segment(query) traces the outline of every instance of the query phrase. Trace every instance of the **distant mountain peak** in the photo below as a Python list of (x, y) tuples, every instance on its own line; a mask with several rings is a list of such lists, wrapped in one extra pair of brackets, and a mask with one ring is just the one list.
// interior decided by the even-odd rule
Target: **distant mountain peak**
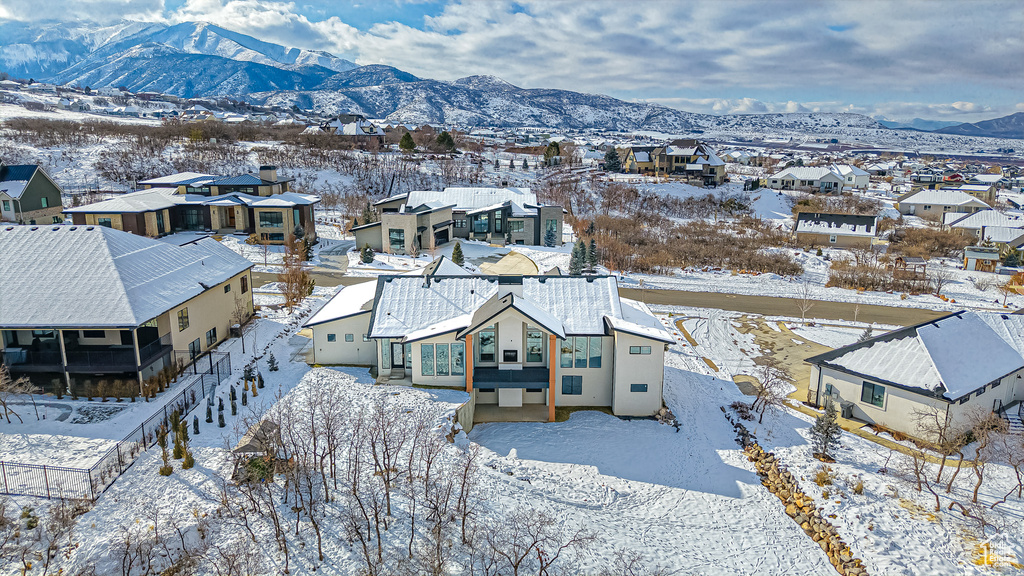
[(479, 89), (489, 88), (494, 89), (513, 89), (518, 90), (518, 87), (496, 76), (490, 75), (472, 75), (466, 77), (460, 78), (451, 82), (453, 85), (462, 86)]

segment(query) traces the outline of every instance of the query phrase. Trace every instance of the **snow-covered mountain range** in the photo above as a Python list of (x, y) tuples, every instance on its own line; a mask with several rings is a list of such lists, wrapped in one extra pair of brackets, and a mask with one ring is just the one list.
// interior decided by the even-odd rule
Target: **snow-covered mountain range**
[[(572, 129), (598, 129), (671, 133), (710, 131), (821, 135), (849, 133), (849, 129), (874, 132), (889, 127), (871, 118), (857, 114), (823, 113), (719, 115), (695, 114), (656, 104), (623, 101), (608, 96), (553, 89), (524, 89), (492, 76), (472, 76), (452, 81), (427, 80), (386, 65), (360, 66), (326, 52), (283, 47), (205, 22), (186, 22), (173, 25), (127, 21), (107, 26), (83, 24), (0, 22), (0, 70), (16, 78), (32, 78), (64, 85), (125, 87), (132, 91), (156, 91), (189, 98), (223, 96), (262, 104), (310, 108), (329, 114), (348, 112), (410, 124), (443, 123), (467, 126), (536, 126)], [(943, 132), (984, 136), (985, 122), (961, 130), (939, 126)], [(1002, 137), (1010, 137), (1017, 122), (999, 126)]]

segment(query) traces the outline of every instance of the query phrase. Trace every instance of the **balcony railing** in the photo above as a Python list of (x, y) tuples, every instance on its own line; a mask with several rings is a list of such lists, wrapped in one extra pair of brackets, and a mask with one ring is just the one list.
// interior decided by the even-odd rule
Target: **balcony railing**
[(59, 350), (33, 350), (17, 348), (9, 348), (3, 352), (2, 360), (12, 371), (21, 372), (33, 371), (31, 372), (61, 371), (62, 367), (61, 354)]
[(494, 368), (475, 368), (473, 372), (474, 386), (481, 387), (514, 388), (547, 388), (549, 379), (549, 369), (545, 367), (526, 367), (520, 370), (501, 370)]

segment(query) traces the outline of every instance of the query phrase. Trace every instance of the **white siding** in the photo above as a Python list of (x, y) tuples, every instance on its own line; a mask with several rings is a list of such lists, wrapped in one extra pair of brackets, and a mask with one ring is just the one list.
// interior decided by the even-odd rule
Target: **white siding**
[[(314, 364), (348, 364), (370, 366), (376, 362), (376, 345), (375, 341), (363, 342), (363, 335), (367, 333), (370, 314), (366, 312), (361, 314), (317, 325), (311, 328), (313, 334)], [(353, 334), (353, 342), (345, 342), (345, 334)], [(328, 334), (334, 334), (335, 342), (328, 342)]]
[[(662, 407), (662, 396), (664, 377), (665, 343), (620, 332), (616, 332), (614, 338), (614, 387), (611, 404), (613, 413), (617, 415), (640, 416), (651, 416)], [(651, 346), (651, 355), (629, 353), (630, 346)], [(631, 392), (631, 384), (648, 384), (647, 392)]]

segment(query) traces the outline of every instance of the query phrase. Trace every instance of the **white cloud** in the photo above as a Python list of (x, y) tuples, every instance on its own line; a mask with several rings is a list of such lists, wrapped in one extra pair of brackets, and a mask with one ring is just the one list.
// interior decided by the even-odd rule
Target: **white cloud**
[(3, 0), (0, 4), (0, 20), (8, 20), (29, 21), (58, 18), (64, 21), (80, 20), (107, 23), (124, 19), (129, 20), (154, 21), (161, 20), (164, 9), (164, 0), (133, 0), (129, 2), (124, 0), (44, 0), (41, 4), (40, 0)]

